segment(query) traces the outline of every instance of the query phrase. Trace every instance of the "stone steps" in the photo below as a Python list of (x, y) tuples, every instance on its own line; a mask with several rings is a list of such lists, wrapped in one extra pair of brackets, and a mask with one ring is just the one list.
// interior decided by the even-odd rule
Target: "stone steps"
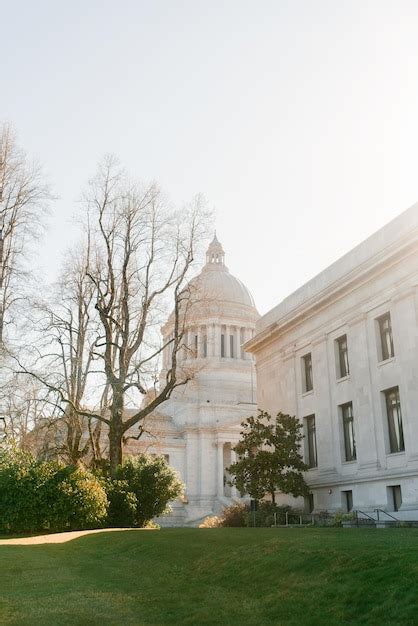
[(164, 528), (175, 527), (197, 527), (209, 516), (215, 515), (220, 516), (224, 508), (241, 502), (240, 498), (235, 498), (223, 496), (218, 498), (210, 505), (211, 509), (195, 507), (176, 502), (172, 506), (172, 512), (168, 515), (155, 518), (154, 521)]
[(182, 527), (186, 526), (186, 513), (184, 505), (180, 505), (176, 503), (177, 504), (172, 505), (172, 511), (167, 515), (156, 517), (153, 521), (158, 524), (163, 528), (176, 527)]

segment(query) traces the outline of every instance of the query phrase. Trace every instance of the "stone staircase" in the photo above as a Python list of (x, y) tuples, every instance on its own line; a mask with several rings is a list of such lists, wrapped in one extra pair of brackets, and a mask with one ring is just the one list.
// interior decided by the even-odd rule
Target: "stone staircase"
[(185, 527), (187, 514), (186, 515), (185, 504), (176, 502), (171, 505), (172, 511), (167, 515), (156, 517), (153, 521), (161, 526), (161, 528), (178, 527)]
[(171, 505), (172, 511), (166, 516), (154, 518), (154, 521), (159, 524), (162, 528), (177, 527), (197, 527), (203, 522), (206, 517), (214, 515), (220, 516), (224, 508), (242, 501), (238, 498), (220, 496), (214, 501), (210, 509), (205, 510), (205, 508), (195, 510), (194, 515), (190, 508), (188, 509), (189, 505), (179, 502), (175, 502)]

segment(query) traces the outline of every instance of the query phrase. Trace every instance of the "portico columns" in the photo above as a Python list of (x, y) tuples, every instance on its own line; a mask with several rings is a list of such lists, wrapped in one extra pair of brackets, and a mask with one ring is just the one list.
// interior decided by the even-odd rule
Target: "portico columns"
[(215, 356), (221, 356), (221, 342), (222, 328), (220, 324), (219, 324), (215, 326), (215, 335), (216, 339), (215, 346)]
[[(243, 342), (244, 344), (248, 341), (249, 337), (249, 331), (248, 329), (244, 327), (243, 330)], [(248, 360), (249, 356), (247, 352), (244, 351), (244, 349), (242, 349), (242, 358), (246, 360)]]
[(199, 325), (197, 329), (198, 341), (198, 345), (197, 356), (201, 359), (204, 355), (204, 337), (206, 333), (206, 327), (204, 326)]
[(223, 455), (223, 443), (218, 441), (217, 450), (217, 496), (224, 496), (224, 478)]
[(230, 329), (228, 325), (225, 325), (225, 357), (229, 358), (230, 356), (230, 342), (229, 337)]
[(214, 357), (215, 355), (216, 357), (216, 326), (212, 323), (210, 326), (210, 348), (209, 355)]
[(240, 331), (240, 327), (238, 326), (235, 327), (236, 343), (236, 357), (237, 359), (241, 359), (241, 350)]

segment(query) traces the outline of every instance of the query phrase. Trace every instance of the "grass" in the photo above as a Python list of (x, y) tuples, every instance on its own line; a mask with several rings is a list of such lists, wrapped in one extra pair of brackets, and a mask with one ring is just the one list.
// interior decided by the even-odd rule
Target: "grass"
[(167, 529), (162, 531), (112, 533), (87, 536), (65, 544), (29, 546), (0, 546), (0, 625), (136, 625), (281, 625), (374, 624), (407, 625), (418, 624), (418, 529), (376, 530), (338, 529)]

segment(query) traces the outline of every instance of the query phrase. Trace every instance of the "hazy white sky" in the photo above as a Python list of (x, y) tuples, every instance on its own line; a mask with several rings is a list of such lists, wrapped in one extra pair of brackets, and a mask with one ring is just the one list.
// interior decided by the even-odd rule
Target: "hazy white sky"
[(227, 253), (227, 266), (250, 288), (262, 313), (418, 199), (418, 2), (414, 0), (147, 0), (24, 0), (1, 0), (0, 118), (14, 123), (23, 147), (40, 159), (57, 196), (40, 259), (49, 278), (53, 277), (63, 249), (70, 243), (75, 229), (70, 221), (80, 189), (94, 172), (98, 160), (107, 152), (115, 152), (131, 172), (144, 180), (157, 179), (177, 203), (201, 191), (216, 211), (217, 231)]

